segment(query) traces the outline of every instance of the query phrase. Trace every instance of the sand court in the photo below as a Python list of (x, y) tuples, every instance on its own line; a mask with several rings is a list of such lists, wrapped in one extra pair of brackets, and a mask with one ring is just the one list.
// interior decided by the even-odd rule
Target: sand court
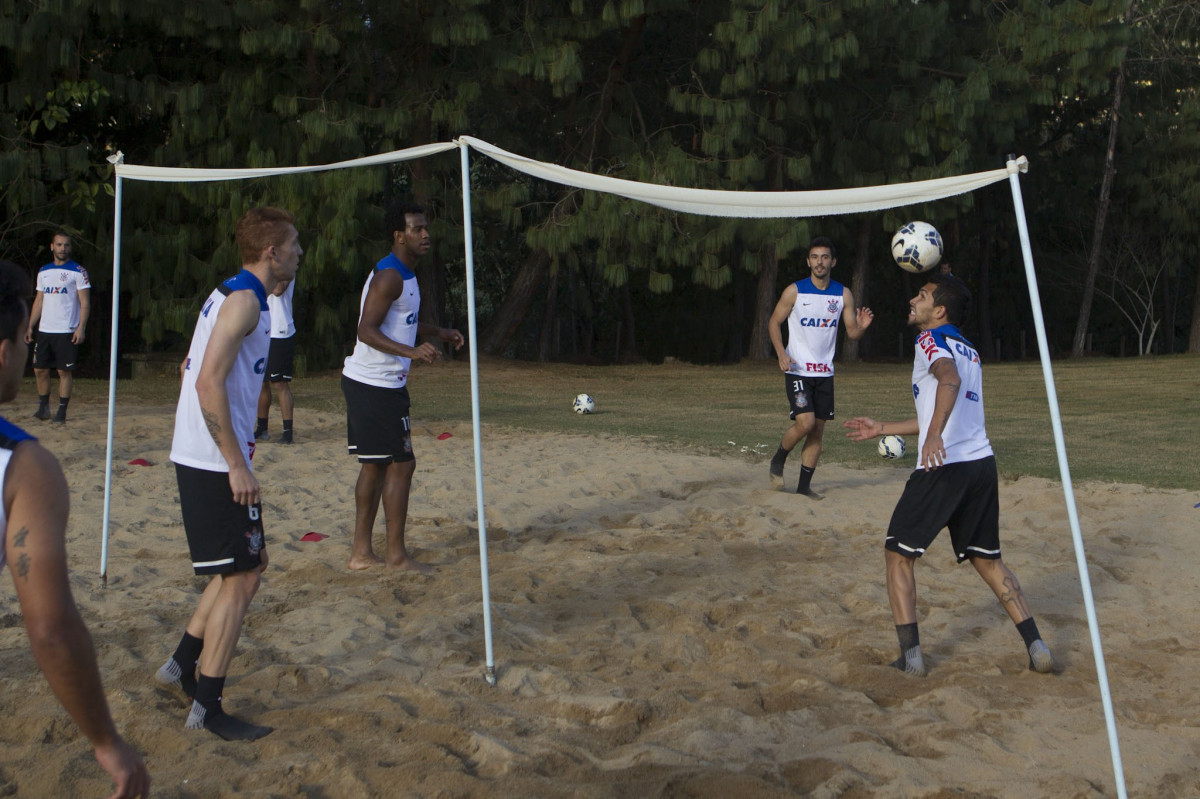
[[(183, 729), (186, 704), (155, 689), (151, 675), (176, 644), (202, 582), (191, 575), (169, 453), (174, 407), (118, 408), (108, 588), (100, 588), (98, 573), (105, 445), (103, 406), (80, 404), (66, 428), (30, 427), (64, 464), (73, 495), (69, 537), (73, 589), (94, 637), (109, 698), (121, 730), (147, 757), (157, 797), (622, 797), (626, 796), (999, 797), (1115, 795), (1108, 745), (1071, 539), (1060, 486), (1044, 479), (1001, 480), (1003, 547), (1062, 670), (1053, 676), (1030, 673), (1019, 635), (970, 565), (957, 566), (944, 535), (917, 567), (922, 644), (931, 675), (915, 680), (887, 667), (897, 649), (883, 579), (882, 535), (908, 472), (892, 464), (864, 470), (822, 465), (816, 482), (827, 498), (818, 503), (770, 488), (764, 459), (699, 455), (642, 442), (484, 429), (484, 464), (497, 686), (486, 682), (470, 427), (415, 422), (417, 463), (407, 540), (417, 557), (438, 566), (435, 576), (347, 570), (357, 462), (345, 453), (343, 416), (298, 408), (296, 446), (259, 445), (254, 464), (262, 485), (271, 567), (249, 613), (224, 695), (229, 710), (276, 731), (250, 746)], [(1200, 733), (1193, 679), (1200, 638), (1195, 533), (1200, 513), (1189, 493), (1106, 483), (1075, 486), (1131, 796), (1200, 796)], [(100, 796), (108, 787), (88, 748), (50, 694), (29, 653), (9, 577), (0, 588), (0, 796)]]

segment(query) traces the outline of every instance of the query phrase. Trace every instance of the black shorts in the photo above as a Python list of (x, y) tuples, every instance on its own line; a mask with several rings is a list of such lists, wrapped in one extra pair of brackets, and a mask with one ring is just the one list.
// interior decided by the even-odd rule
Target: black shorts
[(343, 375), (341, 383), (347, 406), (347, 432), (348, 452), (357, 456), (360, 463), (388, 464), (394, 462), (415, 461), (411, 440), (409, 395), (406, 387), (396, 388), (384, 388), (355, 381)]
[(183, 520), (194, 570), (197, 575), (227, 574), (250, 571), (262, 565), (261, 553), (265, 546), (261, 503), (247, 506), (234, 502), (228, 473), (205, 470), (176, 464), (177, 479)]
[(814, 413), (816, 418), (828, 421), (834, 419), (834, 386), (832, 377), (806, 377), (788, 373), (785, 377), (785, 384), (790, 410), (790, 418), (795, 419), (798, 414)]
[(295, 347), (295, 336), (284, 338), (272, 338), (270, 342), (265, 379), (270, 382), (281, 382), (293, 380)]
[(44, 333), (39, 331), (36, 336), (34, 349), (33, 368), (38, 369), (46, 369), (55, 368), (61, 371), (71, 371), (77, 366), (78, 352), (78, 345), (72, 341), (74, 333)]
[(892, 515), (885, 543), (885, 549), (913, 558), (920, 557), (944, 527), (948, 527), (958, 563), (973, 556), (988, 559), (1000, 559), (998, 485), (997, 469), (994, 455), (979, 460), (948, 464), (931, 471), (920, 469), (913, 472)]

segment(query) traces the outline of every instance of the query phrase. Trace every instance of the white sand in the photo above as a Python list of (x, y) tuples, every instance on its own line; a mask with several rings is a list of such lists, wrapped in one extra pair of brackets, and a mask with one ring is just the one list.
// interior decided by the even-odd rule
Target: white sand
[[(228, 710), (277, 730), (259, 743), (237, 744), (183, 729), (186, 704), (156, 691), (150, 676), (175, 647), (203, 583), (191, 574), (169, 455), (172, 408), (148, 408), (118, 421), (107, 589), (98, 580), (103, 499), (104, 408), (80, 404), (67, 428), (29, 425), (63, 462), (72, 488), (71, 556), (74, 592), (95, 639), (108, 695), (121, 730), (145, 753), (158, 797), (950, 797), (1099, 797), (1116, 793), (1080, 584), (1061, 489), (1050, 481), (1028, 478), (1002, 484), (1002, 541), (1061, 670), (1053, 676), (1030, 673), (1019, 635), (970, 566), (956, 566), (947, 540), (939, 540), (917, 568), (922, 642), (931, 675), (915, 680), (885, 666), (898, 650), (883, 583), (881, 537), (907, 471), (886, 466), (863, 472), (823, 464), (814, 483), (828, 498), (818, 503), (768, 487), (765, 464), (663, 451), (641, 443), (489, 432), (484, 461), (498, 686), (487, 685), (470, 430), (417, 428), (418, 468), (410, 511), (409, 543), (417, 556), (438, 566), (435, 577), (346, 569), (357, 464), (345, 453), (342, 417), (298, 410), (296, 446), (261, 444), (257, 456), (272, 567), (251, 609), (224, 697)], [(1200, 797), (1200, 733), (1192, 674), (1199, 637), (1195, 496), (1126, 485), (1076, 487), (1131, 796)], [(9, 578), (0, 589), (0, 795), (59, 797), (107, 795), (109, 784), (32, 662)], [(310, 530), (330, 536), (317, 544), (298, 540)]]

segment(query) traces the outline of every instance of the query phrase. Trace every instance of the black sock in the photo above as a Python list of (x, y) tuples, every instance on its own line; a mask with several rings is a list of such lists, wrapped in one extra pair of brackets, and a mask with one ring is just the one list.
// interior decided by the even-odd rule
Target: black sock
[(60, 397), (59, 402), (58, 409), (60, 412), (66, 409), (70, 400), (70, 397)]
[(206, 729), (225, 740), (256, 740), (272, 732), (273, 728), (251, 724), (224, 712), (221, 703), (221, 696), (225, 681), (225, 677), (215, 678), (200, 673), (195, 699), (185, 725), (186, 729)]
[(263, 417), (258, 417), (255, 432), (255, 436), (260, 435), (267, 430), (268, 419)]
[(900, 657), (890, 665), (909, 674), (922, 676), (926, 673), (919, 641), (918, 624), (914, 623), (895, 626), (900, 646)]
[(282, 421), (282, 427), (284, 433), (292, 431), (293, 420), (287, 419)]
[(1031, 615), (1031, 617), (1017, 624), (1016, 629), (1021, 635), (1027, 648), (1040, 639), (1040, 635), (1034, 619)]
[(800, 472), (797, 488), (797, 493), (809, 493), (810, 489), (811, 480), (815, 471), (815, 467), (802, 466)]
[(895, 627), (897, 633), (902, 655), (908, 650), (920, 645), (919, 639), (918, 624), (914, 622), (909, 624), (897, 625)]
[(208, 717), (223, 712), (221, 705), (223, 689), (226, 677), (210, 677), (200, 672), (197, 682), (195, 702), (203, 706)]
[(185, 673), (194, 677), (196, 666), (204, 645), (204, 639), (195, 637), (185, 631), (179, 644), (173, 655), (173, 659), (179, 664)]
[(770, 472), (773, 477), (781, 480), (784, 472), (785, 465), (789, 452), (780, 445), (771, 460), (770, 465)]
[(44, 395), (39, 395), (39, 407), (44, 409), (48, 409), (49, 403), (49, 394)]

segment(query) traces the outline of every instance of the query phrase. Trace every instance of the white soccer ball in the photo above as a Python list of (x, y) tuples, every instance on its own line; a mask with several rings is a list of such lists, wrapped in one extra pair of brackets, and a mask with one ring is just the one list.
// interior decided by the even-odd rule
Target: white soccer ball
[(892, 241), (892, 254), (895, 261), (902, 269), (912, 273), (922, 273), (933, 269), (940, 261), (943, 251), (943, 243), (939, 232), (930, 223), (915, 221), (904, 225), (894, 235)]
[(574, 398), (572, 405), (574, 412), (578, 414), (591, 414), (595, 409), (595, 403), (593, 398), (589, 395), (585, 393), (581, 393)]
[(904, 438), (898, 435), (886, 435), (879, 440), (877, 448), (881, 457), (888, 459), (894, 459), (902, 457), (905, 454), (906, 446)]

